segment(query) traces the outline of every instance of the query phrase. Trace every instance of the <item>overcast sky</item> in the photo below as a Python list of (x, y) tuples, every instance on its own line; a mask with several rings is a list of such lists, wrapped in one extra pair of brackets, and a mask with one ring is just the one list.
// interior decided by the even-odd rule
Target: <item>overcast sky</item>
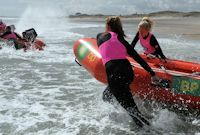
[(58, 10), (63, 12), (63, 14), (73, 14), (78, 12), (90, 14), (95, 14), (99, 13), (104, 14), (117, 14), (115, 15), (123, 14), (142, 13), (146, 13), (158, 11), (168, 10), (185, 11), (185, 12), (192, 11), (200, 11), (200, 0), (0, 0), (1, 1), (0, 8), (0, 16), (19, 16), (28, 8), (26, 7), (39, 8), (45, 10), (45, 8), (50, 8), (54, 11), (57, 12)]

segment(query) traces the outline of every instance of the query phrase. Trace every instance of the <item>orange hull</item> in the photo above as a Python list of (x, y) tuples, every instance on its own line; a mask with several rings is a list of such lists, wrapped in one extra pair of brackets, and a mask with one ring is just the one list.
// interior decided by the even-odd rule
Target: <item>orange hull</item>
[(39, 50), (44, 50), (44, 48), (46, 45), (42, 40), (36, 39), (32, 46), (34, 49)]
[(166, 69), (171, 70), (187, 73), (191, 73), (200, 72), (200, 64), (196, 63), (188, 62), (180, 60), (168, 59), (167, 62), (164, 62), (157, 58), (149, 58), (145, 55), (144, 54), (140, 54), (140, 55), (143, 59), (149, 63), (151, 63), (156, 67), (164, 66)]
[[(152, 99), (164, 102), (164, 103), (177, 104), (193, 108), (200, 109), (200, 76), (191, 74), (194, 72), (200, 72), (200, 64), (182, 61), (176, 60), (170, 60), (166, 63), (162, 63), (157, 59), (147, 59), (145, 55), (141, 55), (148, 63), (151, 67), (156, 73), (158, 77), (169, 81), (169, 87), (167, 88), (155, 86), (151, 85), (151, 79), (149, 74), (136, 62), (131, 58), (127, 57), (133, 66), (134, 70), (135, 76), (134, 80), (130, 86), (133, 94), (137, 95), (142, 98)], [(80, 64), (86, 68), (97, 80), (102, 82), (106, 84), (107, 80), (106, 76), (105, 69), (102, 62), (100, 53), (99, 53), (97, 44), (95, 39), (91, 38), (83, 38), (75, 42), (74, 47), (74, 53), (76, 57)], [(165, 69), (160, 68), (162, 64)]]

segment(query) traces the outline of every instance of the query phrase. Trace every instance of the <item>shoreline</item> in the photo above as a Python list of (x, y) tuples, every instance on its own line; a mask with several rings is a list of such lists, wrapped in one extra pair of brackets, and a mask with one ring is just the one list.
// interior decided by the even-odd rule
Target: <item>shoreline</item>
[[(154, 23), (153, 28), (153, 32), (156, 32), (157, 34), (172, 35), (179, 35), (187, 39), (191, 39), (193, 40), (200, 41), (200, 30), (199, 32), (200, 24), (200, 16), (199, 17), (193, 16), (189, 16), (185, 17), (181, 16), (172, 16), (169, 15), (165, 16), (153, 16), (149, 18), (152, 19)], [(104, 24), (107, 16), (84, 16), (78, 17), (69, 17), (69, 21), (76, 22), (85, 22), (100, 23)], [(126, 17), (120, 16), (121, 20), (124, 25), (129, 24), (135, 24), (137, 25), (142, 18), (144, 16), (138, 17)], [(200, 15), (200, 11), (199, 14)]]
[(112, 15), (96, 14), (89, 14), (79, 13), (79, 12), (73, 15), (69, 15), (68, 18), (72, 19), (79, 18), (83, 18), (81, 19), (86, 18), (84, 19), (91, 18), (95, 19), (102, 18), (107, 18), (109, 16), (120, 16), (122, 18), (127, 19), (125, 18), (134, 19), (141, 18), (145, 16), (152, 17), (150, 18), (155, 17), (159, 18), (166, 17), (200, 17), (200, 11), (185, 12), (173, 11), (159, 11), (157, 12), (148, 13), (140, 14), (136, 13), (132, 14), (122, 15), (114, 15), (110, 14)]

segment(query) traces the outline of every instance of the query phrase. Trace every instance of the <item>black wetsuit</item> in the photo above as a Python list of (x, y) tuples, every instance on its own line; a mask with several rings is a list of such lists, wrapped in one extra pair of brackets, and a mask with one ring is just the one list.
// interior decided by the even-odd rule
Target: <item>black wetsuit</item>
[[(141, 122), (145, 123), (149, 125), (149, 122), (145, 120), (145, 119), (139, 111), (134, 101), (132, 94), (131, 94), (129, 85), (130, 85), (134, 78), (134, 74), (130, 62), (126, 59), (122, 59), (118, 60), (112, 60), (108, 61), (105, 65), (107, 76), (108, 81), (108, 85), (104, 92), (103, 93), (103, 99), (106, 100), (111, 100), (112, 96), (114, 95), (114, 96), (121, 105), (122, 107), (126, 109), (129, 114), (133, 119), (136, 123), (138, 125), (142, 127), (143, 125)], [(119, 37), (118, 35), (118, 40), (125, 46), (128, 54), (130, 56), (135, 60), (148, 72), (153, 76), (155, 75), (155, 74), (149, 66), (139, 55), (134, 49), (124, 38), (125, 37)], [(105, 42), (111, 38), (111, 34), (109, 33), (105, 35), (101, 34), (97, 34), (97, 42), (98, 46), (102, 46), (100, 45)], [(113, 51), (116, 49), (112, 48), (114, 49), (109, 51)], [(138, 119), (138, 118), (142, 120), (138, 120)]]
[[(150, 45), (154, 47), (156, 51), (152, 54), (159, 58), (166, 59), (166, 58), (162, 51), (158, 42), (153, 34), (152, 35), (150, 39)], [(131, 44), (133, 47), (134, 48), (139, 39), (139, 32), (137, 32), (137, 33)], [(146, 39), (149, 35), (148, 33), (148, 35), (143, 38)]]

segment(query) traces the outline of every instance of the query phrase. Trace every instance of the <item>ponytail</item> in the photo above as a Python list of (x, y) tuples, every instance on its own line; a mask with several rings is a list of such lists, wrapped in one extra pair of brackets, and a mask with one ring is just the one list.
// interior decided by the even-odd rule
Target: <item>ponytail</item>
[(151, 31), (153, 25), (153, 21), (149, 19), (151, 18), (147, 17), (143, 17), (141, 21), (138, 26), (139, 27), (144, 27), (146, 30)]
[(115, 16), (111, 16), (113, 17), (108, 17), (106, 20), (106, 24), (110, 27), (111, 31), (115, 32), (116, 33), (120, 36), (124, 37), (127, 35), (125, 35), (123, 30), (122, 25), (120, 18), (121, 17)]

